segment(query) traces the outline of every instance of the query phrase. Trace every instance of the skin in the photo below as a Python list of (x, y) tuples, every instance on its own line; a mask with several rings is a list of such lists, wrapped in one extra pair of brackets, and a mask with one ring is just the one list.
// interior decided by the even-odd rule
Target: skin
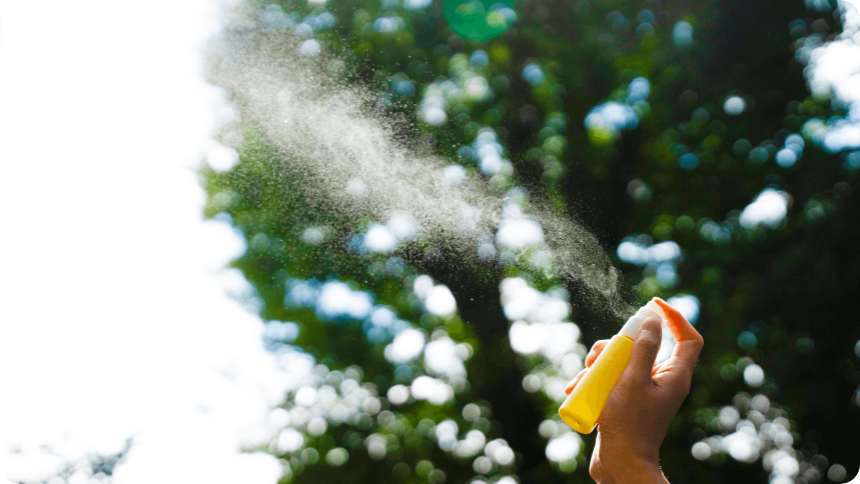
[[(662, 322), (656, 318), (645, 319), (635, 337), (630, 363), (609, 395), (598, 424), (598, 434), (589, 470), (596, 483), (669, 484), (659, 466), (659, 449), (666, 434), (669, 424), (689, 392), (693, 373), (704, 343), (703, 338), (681, 314), (660, 298), (653, 299), (668, 314), (665, 323), (678, 342), (670, 358), (659, 364), (655, 363), (662, 339)], [(586, 368), (569, 383), (565, 391), (569, 394), (583, 377), (609, 341), (602, 340), (595, 343), (585, 361)]]

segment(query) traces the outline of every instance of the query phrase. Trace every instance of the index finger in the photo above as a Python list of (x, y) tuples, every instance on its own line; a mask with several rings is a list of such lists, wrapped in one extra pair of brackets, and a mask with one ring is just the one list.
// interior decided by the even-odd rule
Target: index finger
[(679, 343), (683, 341), (694, 339), (703, 341), (702, 337), (698, 332), (686, 319), (680, 312), (659, 297), (655, 297), (651, 299), (663, 309), (667, 319), (665, 322), (668, 327), (675, 338)]
[(696, 363), (704, 343), (703, 337), (698, 332), (686, 319), (679, 311), (657, 296), (651, 299), (663, 309), (666, 319), (665, 323), (678, 343), (673, 352), (673, 356), (682, 360), (691, 367)]

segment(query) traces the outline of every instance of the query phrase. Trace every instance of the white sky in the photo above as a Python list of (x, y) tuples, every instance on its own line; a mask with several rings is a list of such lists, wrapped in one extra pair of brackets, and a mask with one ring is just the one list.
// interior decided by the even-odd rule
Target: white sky
[[(209, 137), (226, 108), (220, 91), (204, 83), (199, 49), (217, 26), (217, 4), (206, 0), (125, 2), (105, 1), (21, 1), (0, 5), (0, 313), (0, 474), (17, 481), (49, 478), (64, 461), (83, 462), (87, 454), (120, 452), (127, 437), (136, 439), (126, 460), (114, 470), (115, 483), (275, 483), (282, 470), (274, 456), (240, 453), (240, 445), (265, 440), (273, 430), (264, 425), (270, 407), (281, 402), (291, 381), (261, 345), (262, 322), (228, 298), (216, 272), (244, 249), (244, 242), (225, 226), (201, 220), (204, 194), (194, 170), (214, 143)], [(86, 472), (74, 482), (87, 482)]]

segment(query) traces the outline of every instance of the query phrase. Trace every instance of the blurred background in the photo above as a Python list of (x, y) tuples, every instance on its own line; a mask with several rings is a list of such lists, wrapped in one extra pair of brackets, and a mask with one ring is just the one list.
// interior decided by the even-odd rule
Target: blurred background
[[(860, 468), (860, 325), (855, 306), (860, 290), (860, 200), (856, 194), (860, 157), (860, 14), (849, 1), (503, 0), (326, 0), (222, 2), (191, 0), (128, 6), (101, 2), (0, 3), (0, 202), (5, 209), (2, 235), (0, 471), (15, 483), (166, 482), (522, 483), (589, 482), (588, 463), (595, 436), (575, 434), (556, 415), (566, 383), (580, 371), (590, 345), (615, 333), (627, 315), (605, 310), (609, 297), (590, 288), (586, 264), (612, 264), (619, 275), (610, 285), (630, 308), (659, 295), (682, 311), (706, 340), (689, 396), (673, 421), (660, 453), (663, 471), (672, 483), (767, 482), (771, 484), (849, 482)], [(313, 158), (308, 146), (279, 142), (258, 112), (211, 67), (234, 59), (212, 46), (238, 36), (277, 59), (299, 64), (358, 100), (360, 120), (378, 127), (390, 149), (408, 153), (419, 184), (435, 173), (445, 187), (475, 187), (504, 203), (503, 218), (488, 229), (476, 228), (468, 211), (452, 221), (450, 238), (422, 227), (422, 213), (360, 209), (378, 187), (355, 175), (334, 192), (291, 160), (303, 157), (339, 173), (348, 161)], [(586, 230), (605, 254), (571, 271), (558, 262), (582, 241), (550, 244), (548, 219)], [(668, 358), (674, 341), (666, 331), (659, 359)], [(392, 193), (410, 176), (390, 172)], [(340, 211), (338, 196), (359, 208)], [(285, 75), (285, 86), (310, 81)], [(325, 114), (303, 110), (295, 118)]]

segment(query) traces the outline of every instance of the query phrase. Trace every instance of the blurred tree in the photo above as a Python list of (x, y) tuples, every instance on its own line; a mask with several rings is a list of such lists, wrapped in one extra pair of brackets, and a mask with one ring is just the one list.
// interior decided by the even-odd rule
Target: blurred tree
[[(331, 0), (327, 2), (248, 2), (258, 39), (314, 58), (319, 52), (311, 41), (282, 40), (312, 37), (340, 60), (326, 64), (345, 84), (362, 85), (375, 95), (367, 113), (392, 122), (400, 138), (429, 144), (465, 177), (483, 179), (523, 205), (547, 206), (591, 230), (625, 275), (622, 289), (637, 303), (651, 296), (675, 297), (706, 338), (690, 397), (671, 427), (660, 456), (671, 482), (818, 482), (839, 477), (838, 462), (853, 477), (860, 462), (846, 439), (860, 431), (860, 331), (851, 303), (860, 283), (860, 207), (854, 195), (860, 152), (826, 150), (822, 126), (848, 109), (827, 91), (810, 94), (802, 71), (814, 48), (835, 39), (841, 28), (839, 10), (827, 0), (739, 2), (528, 0), (513, 3)], [(203, 171), (210, 196), (206, 214), (230, 221), (245, 234), (249, 250), (236, 263), (259, 293), (272, 351), (308, 353), (318, 363), (310, 380), (286, 399), (289, 425), (269, 449), (290, 463), (286, 479), (301, 482), (529, 482), (587, 481), (587, 458), (594, 438), (574, 435), (555, 415), (565, 381), (577, 372), (589, 344), (613, 334), (617, 321), (586, 301), (595, 297), (575, 280), (565, 280), (540, 261), (540, 249), (509, 249), (492, 238), (475, 242), (480, 264), (459, 264), (460, 252), (441, 243), (405, 240), (393, 253), (369, 250), (362, 242), (384, 220), (353, 220), (327, 210), (325, 195), (301, 173), (283, 169), (291, 153), (275, 148), (247, 114), (242, 125), (225, 134), (225, 143), (237, 147), (241, 162), (229, 172)], [(526, 294), (536, 307), (561, 307), (563, 313), (543, 333), (547, 339), (583, 335), (565, 354), (518, 345), (513, 331), (542, 324), (535, 315), (518, 315), (511, 304)], [(451, 28), (445, 17), (484, 8), (489, 28)]]

